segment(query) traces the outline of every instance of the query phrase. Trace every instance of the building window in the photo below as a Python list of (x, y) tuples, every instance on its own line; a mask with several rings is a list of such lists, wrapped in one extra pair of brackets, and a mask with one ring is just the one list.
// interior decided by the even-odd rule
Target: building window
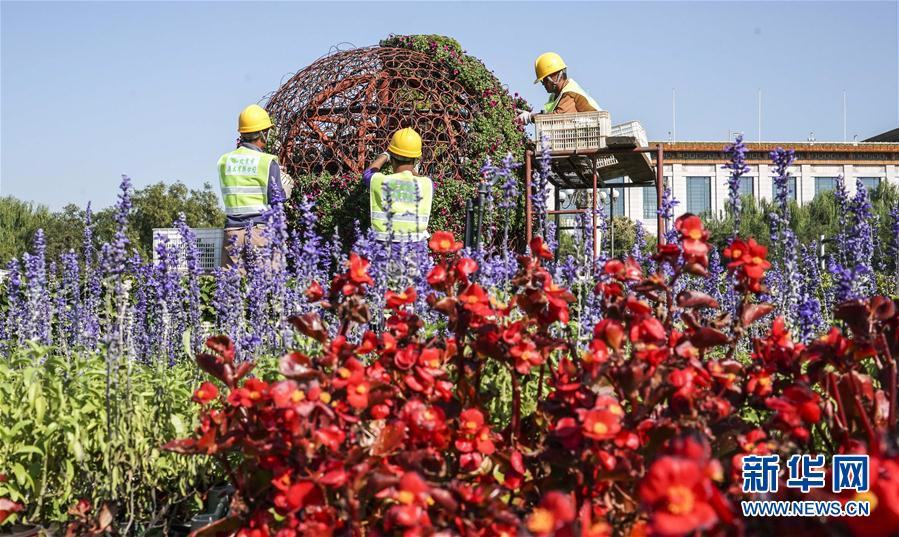
[[(654, 186), (642, 187), (642, 194), (643, 219), (656, 219), (658, 215), (657, 212), (658, 209), (656, 187)], [(663, 176), (663, 190), (668, 184), (669, 180), (669, 176)]]
[(816, 196), (820, 193), (833, 190), (835, 187), (836, 181), (836, 177), (815, 177), (815, 194)]
[[(787, 179), (787, 200), (791, 200), (796, 201), (796, 177), (790, 175)], [(772, 200), (776, 200), (777, 196), (777, 190), (776, 179), (772, 176)]]
[(686, 211), (690, 213), (698, 214), (710, 211), (711, 207), (710, 182), (710, 177), (687, 176), (686, 179), (687, 200), (686, 201)]
[(862, 184), (869, 194), (878, 187), (880, 181), (880, 177), (861, 177), (859, 179)]
[(655, 186), (643, 187), (642, 190), (643, 215), (643, 219), (655, 219), (657, 216), (658, 203), (657, 205), (657, 194)]
[(740, 197), (746, 196), (753, 197), (753, 177), (744, 176), (740, 178), (740, 181), (738, 193)]

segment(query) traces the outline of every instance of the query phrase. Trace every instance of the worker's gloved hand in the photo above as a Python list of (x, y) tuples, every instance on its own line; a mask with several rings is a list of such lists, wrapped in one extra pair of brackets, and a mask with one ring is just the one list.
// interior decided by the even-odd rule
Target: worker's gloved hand
[(362, 176), (363, 181), (367, 184), (368, 183), (369, 183), (376, 170), (372, 168), (368, 168), (363, 171)]
[(522, 124), (529, 124), (532, 120), (533, 113), (529, 111), (523, 110), (518, 110), (519, 113), (516, 119), (516, 121)]

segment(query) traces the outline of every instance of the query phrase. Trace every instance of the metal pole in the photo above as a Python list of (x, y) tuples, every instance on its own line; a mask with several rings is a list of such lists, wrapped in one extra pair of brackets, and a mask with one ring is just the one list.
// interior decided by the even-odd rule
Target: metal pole
[[(656, 181), (657, 209), (661, 209), (663, 185), (663, 147), (661, 143), (656, 145), (656, 162), (657, 166)], [(664, 234), (664, 223), (660, 212), (657, 212), (657, 245), (661, 245), (665, 243)]]
[(594, 155), (591, 159), (592, 165), (592, 212), (591, 216), (592, 228), (592, 258), (591, 262), (593, 267), (595, 268), (595, 263), (597, 247), (597, 239), (596, 210), (597, 206), (596, 202), (597, 194), (597, 183), (596, 158)]
[(485, 204), (486, 206), (487, 187), (486, 182), (481, 181), (478, 188), (477, 209), (477, 220), (476, 235), (474, 238), (474, 243), (476, 247), (480, 247), (480, 239), (483, 232), (484, 214), (486, 209)]
[(530, 244), (532, 236), (532, 210), (531, 187), (531, 166), (532, 152), (526, 148), (524, 156), (524, 164), (523, 168), (524, 178), (525, 208), (525, 233), (527, 245), (526, 246)]
[(473, 245), (472, 241), (473, 235), (474, 219), (473, 200), (469, 198), (466, 200), (465, 219), (464, 244), (466, 248), (471, 248)]
[(610, 238), (610, 256), (614, 258), (614, 239), (615, 241), (614, 230), (615, 230), (614, 223), (615, 191), (613, 187), (610, 187), (609, 191), (610, 207), (610, 212), (609, 210), (610, 218), (609, 222)]
[[(559, 250), (560, 235), (561, 231), (560, 229), (561, 223), (561, 215), (557, 213), (555, 215), (555, 234), (556, 250), (555, 255), (558, 260)], [(554, 211), (559, 211), (561, 203), (560, 200), (560, 187), (554, 185), (553, 189), (554, 193)]]

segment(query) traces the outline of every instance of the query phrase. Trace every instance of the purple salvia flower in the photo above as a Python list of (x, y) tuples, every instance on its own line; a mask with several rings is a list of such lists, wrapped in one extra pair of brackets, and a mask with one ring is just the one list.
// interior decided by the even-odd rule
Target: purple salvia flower
[(856, 193), (849, 204), (852, 216), (849, 234), (846, 240), (848, 257), (854, 269), (854, 286), (857, 297), (869, 296), (875, 293), (875, 286), (873, 266), (876, 218), (866, 191), (860, 179), (856, 182)]
[(893, 281), (899, 282), (899, 200), (891, 208), (889, 213), (891, 222), (890, 227), (891, 231), (890, 246), (890, 251), (892, 255), (892, 261), (895, 280)]
[(23, 254), (24, 269), (26, 285), (25, 292), (25, 307), (27, 318), (26, 337), (44, 344), (51, 344), (51, 302), (48, 290), (48, 282), (45, 257), (45, 248), (44, 233), (42, 229), (38, 229), (34, 236), (32, 246), (32, 253)]
[(629, 254), (639, 265), (645, 269), (646, 257), (645, 259), (644, 251), (646, 247), (645, 230), (641, 222), (639, 220), (635, 222), (635, 234), (633, 243)]
[(267, 272), (269, 283), (269, 321), (272, 325), (272, 335), (274, 336), (270, 342), (274, 351), (284, 351), (290, 340), (292, 332), (287, 321), (288, 311), (287, 283), (285, 262), (287, 255), (287, 242), (288, 238), (286, 221), (283, 206), (279, 203), (273, 203), (267, 215), (267, 225), (263, 233), (270, 248), (270, 257), (268, 261), (270, 268)]
[(216, 284), (212, 299), (212, 307), (215, 312), (216, 324), (216, 330), (220, 333), (228, 334), (234, 340), (237, 355), (242, 357), (241, 346), (245, 338), (244, 333), (246, 326), (244, 315), (244, 298), (241, 292), (241, 276), (237, 268), (232, 265), (226, 268), (216, 267), (214, 274)]
[(677, 243), (677, 232), (673, 229), (672, 222), (674, 215), (674, 208), (679, 205), (679, 201), (673, 197), (670, 187), (665, 186), (663, 190), (661, 202), (657, 210), (657, 214), (662, 217), (665, 229), (664, 236), (667, 243)]
[(80, 346), (87, 349), (95, 349), (97, 344), (100, 329), (99, 314), (98, 310), (101, 299), (101, 285), (100, 274), (95, 262), (96, 255), (93, 240), (90, 203), (88, 203), (85, 213), (82, 247), (82, 257), (84, 269), (84, 292), (83, 307), (80, 313), (78, 334)]
[(852, 278), (853, 280), (852, 271), (846, 268), (838, 261), (834, 255), (829, 255), (827, 259), (827, 268), (834, 279), (834, 284), (829, 291), (827, 305), (829, 310), (838, 304), (853, 297)]
[(105, 274), (121, 274), (125, 266), (129, 241), (126, 233), (128, 226), (128, 220), (132, 204), (130, 194), (130, 178), (123, 174), (120, 186), (120, 192), (115, 209), (114, 218), (116, 225), (112, 243), (103, 245), (103, 268)]
[(181, 212), (174, 224), (179, 233), (185, 259), (186, 273), (186, 286), (184, 290), (185, 294), (183, 302), (186, 306), (186, 323), (191, 335), (190, 341), (191, 349), (195, 350), (201, 348), (204, 335), (201, 328), (201, 312), (199, 278), (200, 273), (199, 256), (196, 237), (192, 230), (187, 226), (185, 214)]
[(156, 247), (156, 260), (153, 264), (150, 276), (148, 280), (152, 288), (150, 299), (152, 306), (152, 314), (150, 321), (152, 328), (151, 333), (155, 335), (156, 344), (153, 355), (164, 356), (171, 363), (175, 360), (183, 331), (180, 277), (178, 269), (179, 254), (178, 249), (167, 240), (162, 240)]
[(141, 259), (132, 256), (130, 270), (134, 277), (133, 302), (133, 318), (131, 324), (131, 344), (133, 355), (136, 359), (146, 363), (150, 362), (154, 351), (153, 344), (156, 338), (152, 332), (153, 327), (148, 326), (149, 320), (155, 312), (149, 303), (148, 294), (154, 291), (151, 272)]
[(773, 165), (773, 180), (775, 187), (775, 201), (779, 211), (779, 216), (783, 222), (788, 222), (788, 203), (787, 199), (788, 195), (788, 183), (790, 176), (788, 169), (794, 159), (794, 151), (791, 149), (785, 149), (777, 147), (769, 153), (769, 157)]
[(728, 193), (727, 206), (732, 216), (734, 224), (733, 232), (734, 236), (738, 233), (741, 209), (739, 190), (742, 176), (749, 172), (749, 168), (745, 162), (747, 150), (743, 142), (742, 134), (738, 134), (735, 139), (735, 142), (724, 147), (724, 151), (728, 156), (728, 163), (722, 167), (731, 171), (728, 180)]
[(716, 248), (712, 247), (709, 251), (708, 260), (707, 277), (701, 279), (700, 284), (703, 291), (713, 297), (720, 305), (725, 300), (721, 291), (723, 281), (726, 275), (726, 271), (721, 262), (720, 256)]
[(550, 158), (550, 151), (547, 137), (543, 136), (540, 142), (540, 154), (537, 167), (532, 174), (532, 192), (528, 193), (532, 199), (532, 212), (535, 218), (534, 227), (536, 234), (546, 237), (547, 233), (546, 222), (547, 198), (549, 194), (549, 178), (551, 173)]
[(80, 288), (80, 269), (77, 254), (72, 250), (61, 253), (62, 273), (58, 295), (62, 297), (62, 304), (57, 309), (57, 321), (61, 326), (62, 337), (69, 348), (76, 348), (80, 343), (80, 326), (83, 309)]

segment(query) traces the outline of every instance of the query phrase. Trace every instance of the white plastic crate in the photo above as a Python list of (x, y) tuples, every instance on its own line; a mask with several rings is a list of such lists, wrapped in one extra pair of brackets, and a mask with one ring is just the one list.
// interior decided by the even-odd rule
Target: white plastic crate
[(605, 138), (611, 131), (609, 111), (598, 111), (563, 114), (538, 114), (534, 116), (536, 131), (536, 139), (539, 143), (545, 135), (550, 151), (573, 150), (590, 150), (605, 147)]
[(628, 121), (611, 127), (611, 131), (610, 136), (626, 136), (635, 137), (642, 148), (648, 145), (648, 140), (646, 132), (642, 125), (637, 121)]
[[(196, 238), (200, 270), (204, 272), (210, 272), (221, 265), (221, 258), (224, 236), (224, 230), (220, 228), (190, 228)], [(170, 244), (180, 248), (178, 271), (186, 271), (186, 249), (182, 247), (180, 234), (176, 228), (154, 228), (153, 233), (153, 252), (154, 262), (158, 261), (158, 255), (156, 249), (157, 245), (167, 239)]]

